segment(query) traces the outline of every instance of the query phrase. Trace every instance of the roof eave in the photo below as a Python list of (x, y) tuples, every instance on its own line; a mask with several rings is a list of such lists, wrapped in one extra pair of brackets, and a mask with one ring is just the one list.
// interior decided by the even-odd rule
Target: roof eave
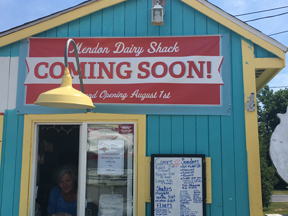
[(242, 36), (250, 40), (254, 43), (273, 53), (281, 59), (285, 58), (285, 54), (288, 50), (288, 47), (287, 47), (279, 42), (261, 32), (233, 16), (205, 0), (180, 0), (183, 2), (199, 11), (212, 19)]
[(61, 25), (74, 20), (90, 14), (100, 10), (120, 3), (127, 0), (91, 0), (82, 3), (73, 7), (67, 9), (33, 21), (17, 27), (0, 33), (0, 47), (2, 47), (21, 40), (27, 38), (31, 36)]

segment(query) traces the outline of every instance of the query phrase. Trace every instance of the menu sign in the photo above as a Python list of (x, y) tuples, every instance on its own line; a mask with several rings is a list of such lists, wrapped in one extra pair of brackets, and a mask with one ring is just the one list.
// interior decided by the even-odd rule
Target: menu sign
[(151, 169), (152, 173), (151, 177), (151, 211), (154, 216), (173, 216), (177, 215), (184, 216), (188, 215), (191, 216), (206, 216), (205, 208), (205, 156), (203, 155), (156, 155), (151, 154)]

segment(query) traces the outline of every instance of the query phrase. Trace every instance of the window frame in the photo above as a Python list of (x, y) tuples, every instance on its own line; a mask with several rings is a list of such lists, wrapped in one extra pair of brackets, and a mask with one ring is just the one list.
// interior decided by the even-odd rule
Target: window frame
[[(79, 143), (87, 143), (87, 135), (83, 136), (83, 132), (87, 131), (87, 125), (90, 124), (133, 123), (135, 126), (135, 131), (134, 133), (135, 137), (134, 162), (135, 166), (134, 171), (134, 179), (133, 190), (134, 202), (133, 211), (134, 215), (145, 215), (145, 201), (150, 198), (146, 197), (149, 191), (146, 176), (147, 169), (138, 169), (145, 164), (146, 158), (146, 115), (114, 114), (84, 113), (82, 114), (59, 114), (29, 115), (25, 115), (24, 120), (23, 148), (22, 157), (21, 185), (20, 192), (19, 215), (28, 216), (33, 215), (35, 203), (35, 190), (36, 186), (35, 182), (35, 178), (37, 162), (36, 157), (38, 145), (36, 145), (38, 133), (37, 132), (38, 125), (53, 124), (67, 124), (80, 125), (79, 132)], [(85, 213), (85, 184), (83, 184), (83, 180), (79, 179), (79, 189), (80, 193), (77, 200), (79, 208), (78, 213), (84, 210)], [(84, 168), (86, 173), (86, 159), (84, 162), (82, 157), (86, 157), (86, 148), (83, 146), (79, 146), (79, 170)], [(138, 187), (138, 185), (142, 185), (142, 187)], [(86, 175), (84, 175), (86, 181)], [(143, 187), (144, 184), (147, 187)]]

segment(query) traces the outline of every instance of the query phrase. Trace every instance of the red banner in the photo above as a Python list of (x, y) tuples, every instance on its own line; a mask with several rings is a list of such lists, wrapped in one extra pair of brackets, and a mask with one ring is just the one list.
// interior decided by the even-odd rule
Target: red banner
[[(220, 70), (223, 58), (220, 54), (220, 36), (196, 36), (194, 37), (148, 37), (142, 38), (138, 37), (130, 38), (75, 38), (84, 85), (85, 93), (92, 99), (93, 103), (151, 104), (172, 104), (195, 105), (221, 105), (220, 87), (223, 83)], [(64, 72), (64, 52), (67, 38), (30, 38), (30, 44), (29, 55), (26, 59), (28, 73), (24, 84), (27, 86), (26, 99), (26, 104), (33, 104), (36, 100), (40, 93), (60, 86), (62, 76)], [(80, 90), (79, 81), (73, 46), (69, 45), (68, 64), (72, 79), (73, 87)]]

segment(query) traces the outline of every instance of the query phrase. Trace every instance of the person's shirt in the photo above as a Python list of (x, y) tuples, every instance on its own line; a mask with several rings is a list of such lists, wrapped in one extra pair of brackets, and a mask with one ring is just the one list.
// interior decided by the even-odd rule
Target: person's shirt
[(51, 191), (50, 193), (48, 207), (47, 211), (48, 215), (50, 215), (58, 212), (62, 212), (69, 213), (73, 216), (76, 216), (77, 212), (77, 205), (76, 200), (72, 202), (66, 202), (63, 197), (62, 194), (61, 189), (59, 186), (55, 186)]

